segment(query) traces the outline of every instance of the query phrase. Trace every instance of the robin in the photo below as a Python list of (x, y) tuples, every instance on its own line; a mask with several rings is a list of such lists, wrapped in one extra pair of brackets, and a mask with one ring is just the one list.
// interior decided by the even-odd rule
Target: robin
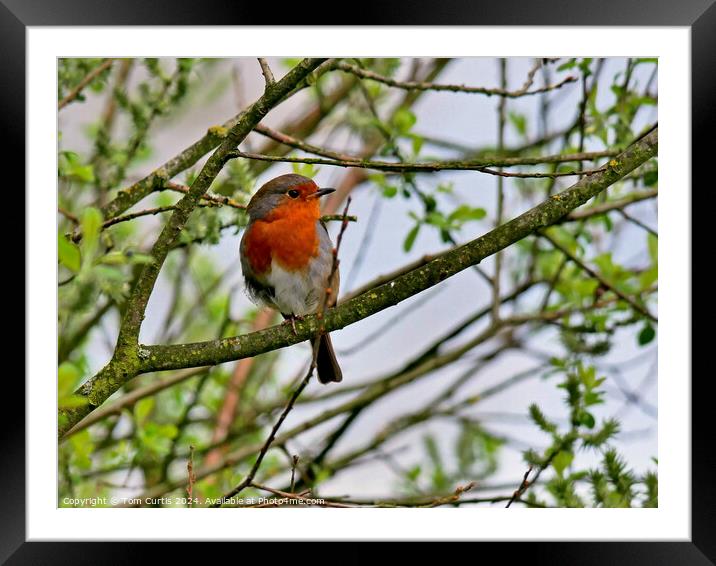
[[(333, 275), (333, 281), (328, 281), (333, 269), (333, 246), (326, 227), (320, 220), (319, 198), (335, 191), (329, 187), (321, 189), (311, 179), (295, 174), (286, 174), (273, 179), (262, 186), (251, 199), (247, 207), (249, 222), (243, 234), (240, 245), (241, 265), (248, 293), (254, 302), (275, 309), (291, 322), (306, 315), (315, 313), (324, 306), (327, 289), (331, 290), (326, 306), (334, 306), (338, 295), (339, 281), (338, 268)], [(321, 383), (340, 382), (342, 377), (329, 334), (322, 334), (319, 340), (316, 362), (317, 377)]]

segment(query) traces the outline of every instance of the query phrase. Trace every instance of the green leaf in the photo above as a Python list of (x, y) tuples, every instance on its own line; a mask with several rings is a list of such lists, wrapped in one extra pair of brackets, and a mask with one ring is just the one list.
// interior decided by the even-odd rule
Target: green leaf
[(326, 468), (321, 468), (315, 476), (314, 485), (318, 485), (330, 478), (332, 474), (330, 470)]
[(398, 188), (395, 186), (387, 185), (383, 187), (382, 192), (383, 196), (387, 198), (392, 198), (396, 196), (398, 192)]
[(638, 342), (641, 347), (651, 342), (655, 337), (655, 330), (651, 324), (647, 323), (644, 327), (640, 332), (638, 336)]
[(113, 251), (106, 254), (100, 259), (100, 263), (108, 265), (120, 265), (128, 263), (128, 258), (126, 254), (120, 251)]
[(410, 230), (405, 239), (403, 244), (403, 248), (405, 252), (409, 252), (412, 248), (414, 244), (421, 226), (422, 225), (418, 223)]
[(103, 221), (102, 214), (99, 209), (93, 207), (89, 207), (84, 210), (81, 218), (82, 236), (81, 246), (83, 263), (88, 265), (92, 260), (97, 250), (99, 239), (99, 235)]
[(467, 205), (461, 205), (451, 213), (448, 218), (448, 220), (461, 222), (482, 220), (486, 215), (486, 210), (483, 208), (474, 208)]
[(658, 182), (658, 171), (654, 170), (650, 170), (645, 173), (643, 178), (645, 186), (655, 186)]
[(645, 290), (652, 286), (652, 284), (658, 280), (658, 268), (656, 266), (646, 270), (639, 275), (640, 289)]
[(585, 77), (591, 75), (591, 71), (590, 66), (593, 59), (591, 58), (584, 58), (579, 62), (579, 67)]
[(125, 281), (125, 277), (122, 271), (118, 268), (113, 266), (103, 265), (95, 265), (92, 270), (93, 273), (99, 280), (104, 281), (123, 282)]
[(154, 407), (155, 401), (155, 397), (148, 397), (138, 401), (134, 407), (134, 416), (135, 422), (139, 425), (143, 425), (150, 413)]
[(71, 463), (78, 468), (85, 470), (90, 468), (92, 463), (91, 457), (95, 448), (90, 433), (89, 429), (85, 429), (69, 438), (69, 442), (72, 448), (70, 459)]
[(510, 121), (517, 131), (521, 136), (525, 136), (527, 131), (527, 121), (525, 115), (513, 112), (510, 112), (508, 116)]
[(570, 60), (557, 67), (557, 71), (561, 71), (566, 70), (573, 68), (576, 64), (576, 60), (575, 58), (571, 58)]
[(74, 152), (64, 151), (60, 153), (58, 161), (59, 172), (60, 176), (84, 183), (89, 183), (95, 181), (94, 171), (92, 165), (83, 165), (78, 154)]
[(557, 432), (557, 426), (553, 423), (548, 420), (537, 404), (534, 403), (529, 406), (529, 412), (532, 419), (539, 427), (543, 431), (551, 434)]
[(573, 235), (566, 229), (561, 226), (553, 226), (547, 229), (549, 236), (556, 240), (560, 245), (568, 249), (573, 254), (580, 255), (576, 253), (581, 249), (580, 245)]
[(131, 264), (140, 264), (142, 265), (152, 263), (154, 262), (154, 257), (148, 254), (136, 253), (132, 253), (124, 252), (129, 257)]
[(311, 163), (292, 163), (293, 172), (299, 175), (313, 179), (319, 172), (320, 168)]
[(584, 394), (584, 402), (585, 406), (591, 406), (596, 404), (600, 404), (604, 403), (603, 396), (603, 392), (593, 391), (589, 391)]
[(417, 156), (420, 152), (424, 143), (424, 138), (421, 137), (413, 134), (412, 139), (412, 146), (413, 154)]
[(443, 214), (437, 211), (433, 211), (428, 213), (425, 218), (425, 222), (431, 225), (435, 226), (439, 228), (448, 228), (450, 223), (443, 215)]
[(651, 259), (654, 264), (656, 264), (658, 260), (658, 238), (650, 232), (647, 236), (647, 241), (649, 254)]
[(58, 406), (61, 408), (76, 408), (81, 407), (89, 403), (89, 399), (81, 395), (69, 395), (67, 396), (58, 398)]
[(595, 420), (594, 416), (590, 413), (586, 411), (581, 411), (579, 415), (579, 423), (586, 427), (590, 429), (594, 428), (595, 424)]
[(427, 212), (431, 212), (436, 210), (437, 208), (437, 202), (435, 198), (431, 195), (425, 195), (424, 198), (424, 204), (426, 211)]
[(416, 124), (417, 119), (414, 113), (407, 108), (401, 106), (395, 113), (391, 120), (392, 124), (400, 134), (408, 134), (412, 128)]
[(570, 451), (560, 450), (555, 456), (552, 461), (552, 465), (560, 477), (562, 476), (564, 471), (572, 462), (574, 458), (574, 454)]
[(100, 264), (109, 265), (123, 265), (128, 263), (137, 264), (147, 264), (153, 262), (153, 258), (151, 255), (139, 253), (135, 253), (129, 250), (121, 251), (116, 250), (105, 254), (99, 261)]
[(66, 361), (61, 364), (58, 369), (58, 397), (61, 399), (72, 394), (76, 388), (82, 376), (80, 369), (75, 364)]
[(81, 266), (81, 255), (79, 247), (62, 234), (58, 234), (58, 259), (60, 263), (75, 273), (79, 271)]

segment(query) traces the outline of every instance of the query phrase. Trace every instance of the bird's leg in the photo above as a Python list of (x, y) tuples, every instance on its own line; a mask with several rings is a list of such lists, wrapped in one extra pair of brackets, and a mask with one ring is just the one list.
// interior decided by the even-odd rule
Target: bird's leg
[(303, 316), (299, 316), (291, 314), (286, 315), (285, 313), (284, 316), (286, 318), (285, 323), (291, 322), (290, 323), (291, 325), (295, 336), (296, 335), (298, 334), (295, 324), (296, 320), (302, 321), (303, 320)]

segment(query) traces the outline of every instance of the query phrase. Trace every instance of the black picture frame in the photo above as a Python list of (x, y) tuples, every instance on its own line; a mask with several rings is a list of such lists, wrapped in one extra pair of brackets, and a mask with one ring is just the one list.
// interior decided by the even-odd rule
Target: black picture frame
[[(7, 145), (3, 154), (8, 163), (25, 163), (25, 96), (26, 30), (28, 26), (96, 25), (297, 25), (297, 13), (305, 14), (303, 24), (317, 25), (320, 14), (328, 14), (334, 21), (326, 25), (441, 25), (690, 26), (692, 37), (692, 184), (708, 192), (713, 185), (712, 175), (707, 176), (711, 134), (716, 126), (713, 107), (716, 100), (716, 7), (713, 0), (600, 0), (547, 1), (530, 3), (508, 0), (481, 4), (476, 0), (459, 0), (435, 2), (408, 0), (361, 4), (361, 8), (339, 15), (335, 4), (311, 3), (310, 13), (288, 7), (267, 13), (263, 5), (224, 0), (185, 1), (169, 0), (128, 0), (109, 2), (105, 0), (0, 0), (0, 48), (2, 55), (1, 122)], [(691, 542), (576, 542), (488, 543), (507, 560), (551, 564), (666, 564), (716, 564), (716, 491), (713, 478), (716, 467), (716, 453), (713, 449), (713, 422), (707, 405), (712, 402), (707, 390), (710, 373), (704, 372), (701, 380), (686, 376), (669, 376), (675, 379), (692, 379), (692, 535)], [(125, 563), (138, 554), (146, 555), (146, 544), (121, 542), (113, 543), (25, 542), (25, 430), (16, 424), (25, 420), (7, 409), (1, 411), (4, 421), (1, 446), (0, 560), (10, 564), (88, 564)], [(24, 383), (16, 378), (4, 381), (5, 399), (24, 399)], [(188, 556), (186, 546), (174, 543), (163, 557), (167, 561)], [(711, 296), (708, 289), (698, 292), (706, 279), (693, 278), (693, 296)], [(376, 556), (370, 546), (353, 554), (354, 560)], [(25, 186), (24, 169), (17, 167), (15, 187)], [(333, 554), (322, 544), (315, 553), (325, 555)], [(703, 334), (691, 333), (696, 344), (707, 337)]]

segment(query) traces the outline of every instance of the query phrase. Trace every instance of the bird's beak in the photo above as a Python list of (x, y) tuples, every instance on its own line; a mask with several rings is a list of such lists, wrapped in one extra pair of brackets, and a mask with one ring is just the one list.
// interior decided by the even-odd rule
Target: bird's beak
[(335, 188), (324, 188), (318, 190), (310, 195), (309, 194), (309, 198), (319, 198), (325, 195), (335, 192)]

